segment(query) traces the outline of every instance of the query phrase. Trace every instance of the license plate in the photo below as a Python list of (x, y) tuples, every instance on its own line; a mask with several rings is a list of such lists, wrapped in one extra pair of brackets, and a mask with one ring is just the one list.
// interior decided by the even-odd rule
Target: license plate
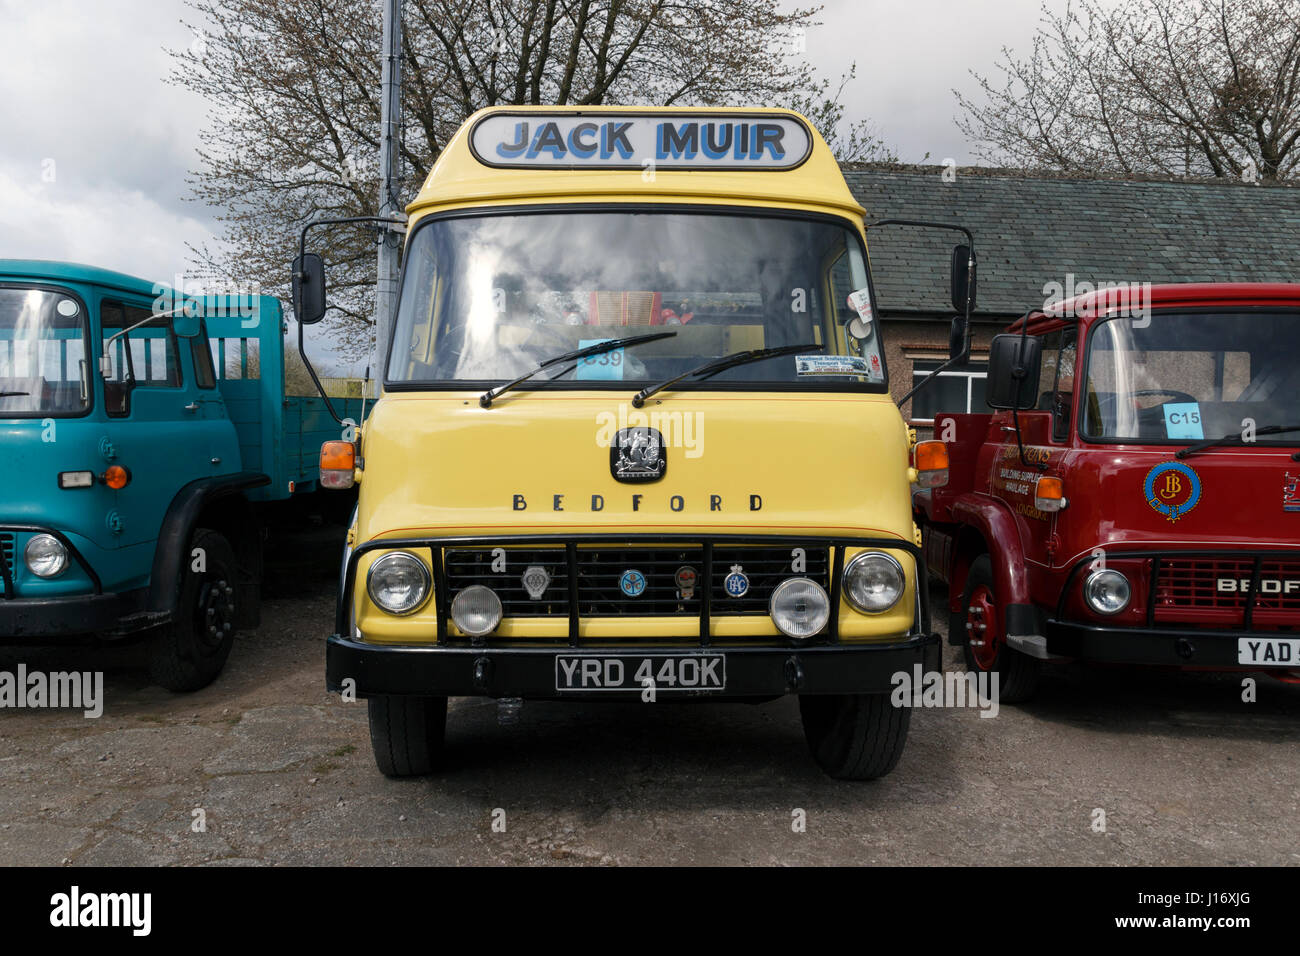
[(1300, 639), (1292, 638), (1238, 638), (1238, 664), (1254, 666), (1300, 667)]
[(556, 690), (576, 692), (633, 691), (653, 686), (656, 692), (675, 691), (720, 691), (725, 689), (725, 655), (621, 655), (617, 656), (557, 655), (555, 659)]

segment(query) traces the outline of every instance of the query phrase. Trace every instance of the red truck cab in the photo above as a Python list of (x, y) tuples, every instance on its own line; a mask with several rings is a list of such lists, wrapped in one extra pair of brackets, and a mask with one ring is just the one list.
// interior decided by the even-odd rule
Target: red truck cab
[(993, 414), (938, 415), (934, 435), (948, 444), (951, 473), (946, 487), (916, 492), (914, 499), (929, 568), (949, 584), (950, 642), (964, 647), (968, 668), (999, 673), (1004, 701), (1031, 695), (1043, 660), (1059, 657), (1134, 664), (1272, 672), (1285, 679), (1300, 673), (1300, 284), (1187, 284), (1125, 288), (1081, 296), (1028, 315), (992, 341), (987, 395)]

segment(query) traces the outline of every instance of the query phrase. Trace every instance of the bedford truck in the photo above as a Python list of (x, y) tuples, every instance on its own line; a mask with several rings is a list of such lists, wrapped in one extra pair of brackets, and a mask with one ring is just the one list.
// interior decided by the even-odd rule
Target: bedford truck
[(1300, 673), (1300, 358), (1300, 284), (1184, 284), (1097, 292), (1033, 312), (992, 341), (989, 365), (988, 414), (939, 415), (934, 434), (949, 443), (950, 483), (915, 494), (930, 569), (949, 585), (949, 633), (974, 671), (998, 671), (1005, 702), (1032, 695), (1044, 660), (1073, 659), (1117, 664), (1266, 672), (1284, 679)]

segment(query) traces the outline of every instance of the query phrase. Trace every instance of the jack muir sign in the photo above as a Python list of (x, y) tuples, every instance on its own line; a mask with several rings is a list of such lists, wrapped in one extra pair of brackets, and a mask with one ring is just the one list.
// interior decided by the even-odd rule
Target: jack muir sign
[(640, 169), (645, 167), (780, 170), (795, 168), (808, 157), (812, 144), (809, 129), (795, 117), (785, 114), (741, 113), (648, 114), (607, 112), (554, 114), (530, 113), (493, 113), (477, 121), (470, 132), (470, 147), (479, 161), (489, 166), (510, 167)]

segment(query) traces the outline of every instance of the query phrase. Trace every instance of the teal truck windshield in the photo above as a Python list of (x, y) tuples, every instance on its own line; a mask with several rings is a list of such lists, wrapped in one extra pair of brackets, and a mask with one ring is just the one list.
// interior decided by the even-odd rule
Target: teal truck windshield
[(90, 363), (87, 359), (87, 325), (84, 306), (71, 295), (51, 290), (6, 286), (0, 288), (0, 418), (55, 417), (82, 414), (89, 408)]
[(512, 380), (546, 360), (605, 340), (669, 329), (678, 334), (555, 367), (523, 387), (545, 387), (549, 383), (638, 388), (675, 377), (707, 361), (741, 351), (815, 343), (809, 354), (789, 354), (730, 368), (706, 380), (710, 388), (722, 383), (881, 390), (886, 377), (876, 324), (871, 322), (864, 257), (857, 234), (833, 221), (730, 214), (612, 211), (548, 212), (436, 219), (418, 227), (410, 242), (387, 380), (392, 384), (491, 383)]
[[(1168, 314), (1157, 311), (1144, 320), (1117, 318), (1098, 323), (1089, 336), (1082, 424), (1084, 438), (1180, 444), (1242, 432), (1245, 419), (1254, 421), (1256, 429), (1295, 424), (1300, 417), (1300, 313), (1251, 311)], [(1285, 435), (1271, 440), (1293, 445), (1297, 437)]]

